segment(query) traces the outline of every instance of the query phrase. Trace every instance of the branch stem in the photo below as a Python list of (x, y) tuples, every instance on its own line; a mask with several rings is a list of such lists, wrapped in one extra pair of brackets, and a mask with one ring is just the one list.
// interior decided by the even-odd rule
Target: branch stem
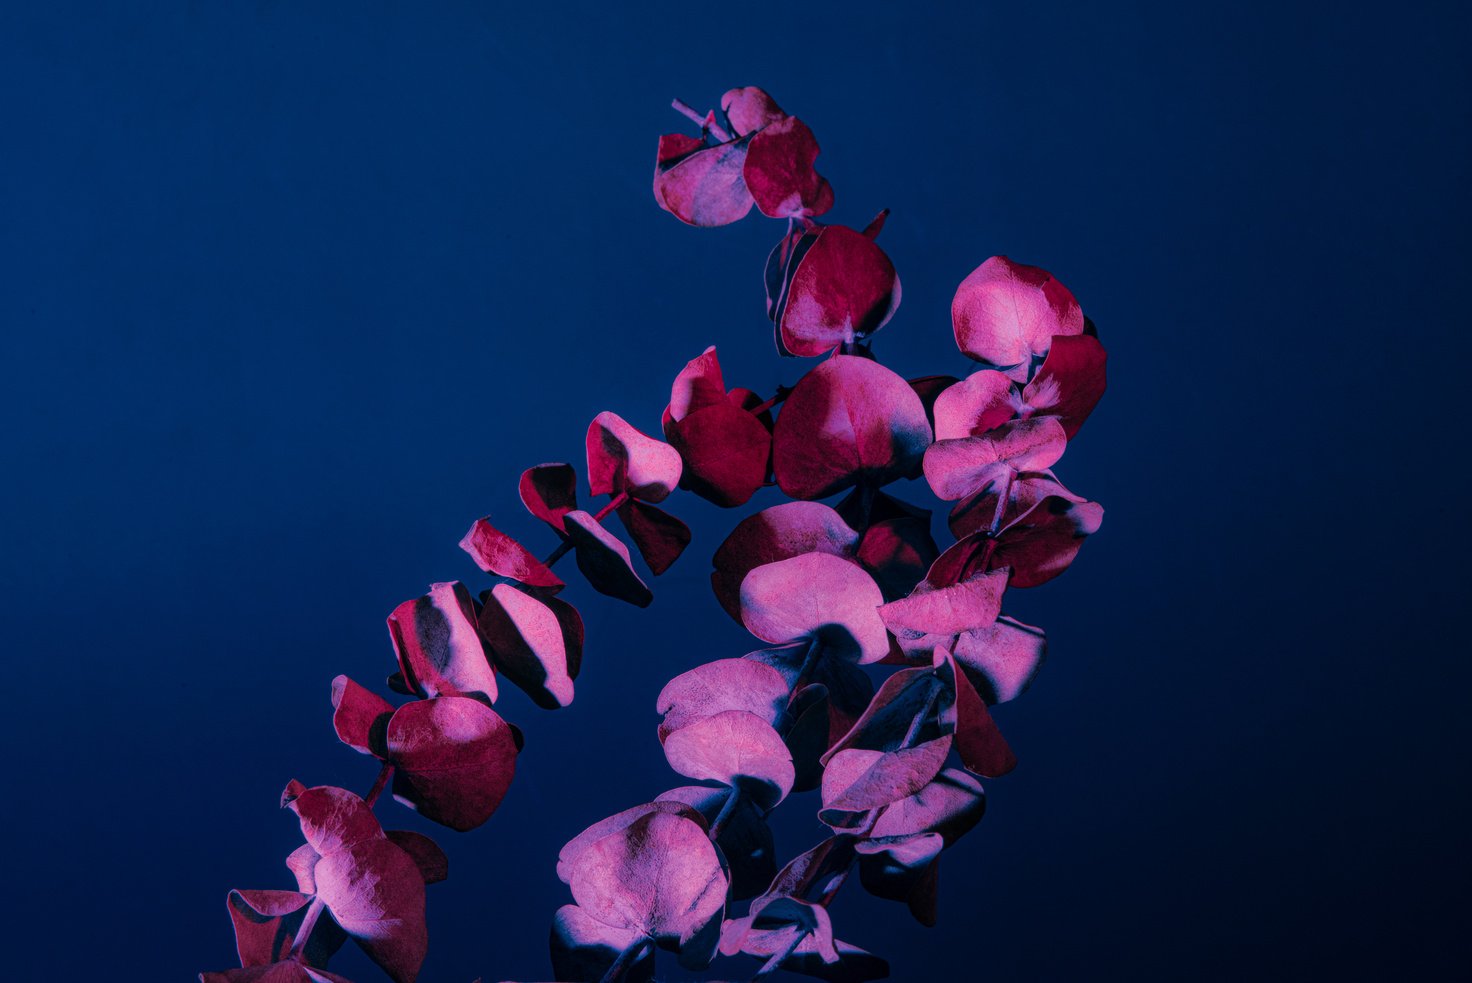
[(725, 129), (715, 122), (712, 114), (701, 115), (691, 107), (677, 98), (672, 100), (671, 106), (676, 111), (702, 127), (702, 130), (707, 130), (722, 143), (730, 141), (731, 136)]
[(304, 953), (305, 948), (325, 906), (324, 902), (319, 897), (314, 897), (310, 904), (294, 938), (291, 950), (289, 954), (290, 958), (300, 961)]
[(733, 786), (709, 830), (709, 838), (713, 843), (717, 840), (739, 804), (742, 794), (739, 787)]
[(395, 768), (391, 763), (385, 762), (382, 766), (374, 784), (364, 798), (365, 802), (371, 809), (384, 790)]
[(783, 962), (794, 953), (808, 934), (807, 930), (794, 925), (795, 930), (792, 938), (784, 948), (775, 952), (751, 979), (755, 981), (765, 978), (778, 970)]
[(601, 978), (600, 983), (617, 983), (622, 980), (628, 971), (642, 958), (652, 941), (646, 937), (640, 939), (621, 952), (618, 957)]

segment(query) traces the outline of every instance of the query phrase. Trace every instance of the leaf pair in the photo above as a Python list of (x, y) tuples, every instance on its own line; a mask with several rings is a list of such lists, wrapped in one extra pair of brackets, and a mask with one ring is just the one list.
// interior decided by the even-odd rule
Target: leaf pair
[(788, 232), (769, 254), (765, 272), (768, 317), (774, 323), (776, 346), (783, 356), (815, 357), (869, 338), (893, 317), (901, 301), (901, 284), (892, 261), (874, 241), (888, 214), (884, 211), (862, 233), (841, 225), (824, 226), (812, 223)]
[(714, 345), (681, 369), (673, 384), (670, 401), (663, 414), (663, 430), (668, 443), (677, 450), (684, 464), (680, 484), (722, 508), (744, 504), (766, 481), (770, 469), (772, 420), (770, 412), (754, 413), (762, 404), (760, 397), (745, 389), (726, 390)]
[[(754, 86), (729, 90), (722, 98), (722, 108), (735, 132), (729, 133), (715, 125), (714, 114), (709, 115), (699, 137), (667, 133), (659, 139), (654, 178), (654, 194), (659, 206), (689, 225), (709, 227), (723, 225), (743, 219), (754, 203), (765, 216), (777, 218), (802, 218), (827, 212), (833, 205), (832, 187), (813, 168), (820, 149), (810, 129), (797, 118), (786, 115), (766, 93)], [(706, 138), (716, 134), (720, 142), (713, 145)]]
[(376, 757), (393, 767), (393, 793), (395, 798), (434, 821), (462, 832), (484, 824), (503, 799), (514, 776), (518, 745), (514, 729), (478, 698), (442, 696), (415, 701), (395, 709), (391, 704), (343, 675), (333, 680), (334, 727), (340, 740), (357, 751)]

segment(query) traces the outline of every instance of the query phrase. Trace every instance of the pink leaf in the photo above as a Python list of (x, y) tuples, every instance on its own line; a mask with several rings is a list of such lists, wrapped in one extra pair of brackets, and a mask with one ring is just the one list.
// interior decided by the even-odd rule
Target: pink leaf
[(516, 540), (491, 526), (487, 518), (480, 518), (474, 523), (459, 544), (484, 572), (513, 579), (534, 587), (556, 590), (564, 586), (563, 581)]
[(1102, 397), (1106, 386), (1106, 353), (1097, 338), (1089, 335), (1055, 337), (1047, 356), (1037, 373), (1022, 393), (1022, 411), (1025, 416), (1053, 416), (1059, 419), (1067, 438), (1071, 440)]
[(765, 509), (742, 520), (717, 550), (713, 558), (712, 585), (718, 600), (732, 617), (740, 620), (740, 584), (749, 572), (757, 567), (809, 553), (820, 552), (838, 556), (852, 556), (858, 544), (858, 534), (829, 506), (814, 502), (791, 502)]
[(895, 634), (934, 634), (949, 635), (992, 624), (999, 614), (1002, 597), (1007, 585), (1007, 572), (998, 570), (990, 573), (976, 574), (958, 582), (938, 587), (924, 581), (907, 597), (886, 604), (878, 611), (884, 623)]
[(394, 765), (393, 796), (431, 820), (462, 832), (484, 823), (500, 804), (514, 776), (517, 750), (512, 730), (493, 710), (476, 700), (454, 696), (410, 703), (396, 711), (387, 730), (387, 755)]
[(779, 248), (770, 261), (779, 265), (768, 273), (769, 297), (775, 297), (770, 310), (784, 354), (811, 357), (823, 355), (844, 343), (852, 343), (876, 333), (891, 319), (900, 304), (901, 286), (892, 261), (869, 237), (844, 226), (822, 226)]
[(718, 924), (725, 907), (727, 880), (704, 826), (678, 814), (652, 812), (589, 845), (575, 860), (570, 885), (575, 900), (590, 916), (610, 926), (628, 928), (649, 938), (682, 946), (693, 941), (714, 921)]
[(884, 844), (926, 834), (939, 834), (947, 847), (979, 823), (985, 811), (985, 797), (981, 784), (961, 769), (945, 768), (933, 780), (913, 795), (890, 804), (879, 817), (870, 833), (871, 840)]
[(200, 983), (352, 983), (344, 977), (321, 969), (312, 968), (295, 961), (288, 960), (268, 965), (201, 973), (199, 977)]
[(399, 605), (388, 618), (388, 625), (401, 670), (407, 683), (415, 693), (429, 696), (482, 694), (493, 702), (498, 694), (495, 677), (477, 628), (473, 601), (461, 582), (433, 584), (428, 595)]
[(742, 710), (754, 714), (769, 724), (776, 724), (788, 703), (789, 687), (781, 673), (767, 665), (744, 658), (731, 658), (705, 663), (675, 677), (663, 688), (657, 699), (656, 710), (664, 717), (658, 732), (662, 742), (673, 732), (691, 723), (728, 710)]
[(742, 620), (754, 636), (779, 645), (804, 639), (813, 639), (840, 657), (853, 658), (861, 664), (879, 661), (889, 652), (888, 637), (878, 611), (884, 599), (873, 579), (857, 565), (826, 553), (811, 553), (756, 568), (747, 575), (741, 586)]
[(918, 396), (900, 376), (868, 359), (839, 355), (822, 362), (799, 381), (780, 412), (774, 433), (773, 464), (777, 481), (786, 495), (803, 500), (821, 498), (860, 482), (877, 487), (915, 472), (931, 439), (930, 426)]
[(670, 400), (666, 411), (670, 419), (678, 421), (692, 413), (710, 406), (727, 403), (725, 384), (715, 345), (705, 349), (700, 356), (689, 361), (677, 375), (672, 385)]
[(934, 404), (935, 436), (938, 441), (978, 436), (1011, 420), (1016, 412), (1012, 382), (1005, 374), (992, 370), (981, 370), (940, 393)]
[(1026, 382), (1031, 372), (1033, 360), (1047, 355), (1054, 336), (1080, 335), (1084, 330), (1084, 316), (1072, 293), (1044, 269), (1015, 263), (1003, 255), (988, 259), (961, 283), (952, 304), (953, 329), (958, 346), (967, 356), (1002, 370), (1014, 381)]
[(626, 829), (639, 819), (650, 814), (661, 812), (679, 815), (703, 825), (705, 821), (700, 812), (690, 805), (680, 800), (665, 799), (632, 807), (597, 822), (583, 831), (560, 850), (556, 875), (566, 884), (570, 884), (582, 854), (593, 844), (609, 836)]
[(823, 214), (832, 208), (834, 197), (831, 185), (813, 168), (820, 148), (810, 129), (799, 119), (791, 116), (772, 121), (751, 137), (743, 168), (746, 185), (759, 210), (770, 218), (801, 218)]
[(581, 510), (568, 512), (565, 518), (568, 534), (576, 550), (577, 565), (594, 589), (602, 593), (645, 608), (653, 601), (653, 595), (634, 571), (627, 547), (610, 533), (592, 516)]
[(1046, 655), (1046, 638), (1043, 631), (1007, 617), (999, 617), (995, 624), (963, 633), (955, 640), (954, 657), (984, 700), (990, 704), (1005, 702), (1015, 698), (1025, 691), (1040, 669)]
[[(728, 865), (732, 900), (741, 900), (753, 897), (765, 889), (776, 872), (775, 846), (771, 830), (765, 819), (765, 810), (753, 800), (752, 796), (743, 794), (725, 819), (715, 842)], [(708, 827), (718, 818), (733, 792), (727, 787), (683, 786), (661, 794), (657, 800), (683, 802), (702, 813)]]
[(655, 199), (660, 206), (687, 224), (700, 227), (715, 227), (738, 221), (750, 211), (753, 200), (743, 177), (748, 141), (744, 138), (714, 146), (707, 146), (703, 140), (678, 134), (666, 134), (659, 139), (653, 185)]
[(668, 735), (664, 741), (664, 751), (671, 768), (681, 775), (698, 780), (714, 780), (733, 787), (740, 785), (765, 809), (775, 807), (790, 791), (795, 777), (790, 753), (782, 739), (767, 721), (753, 713), (737, 709), (724, 711), (689, 723)]
[(924, 452), (924, 471), (927, 481), (937, 496), (944, 500), (958, 500), (991, 483), (1001, 481), (1008, 472), (1038, 471), (1050, 467), (1061, 458), (1068, 440), (1061, 425), (1054, 418), (1034, 418), (1005, 424), (982, 435), (937, 441)]
[(1015, 473), (1010, 485), (1005, 481), (1005, 474), (995, 475), (958, 503), (951, 511), (948, 520), (950, 531), (959, 539), (989, 529), (998, 516), (998, 497), (1005, 487), (1009, 498), (1000, 511), (999, 530), (1012, 523), (1047, 497), (1055, 495), (1080, 503), (1086, 500), (1069, 491), (1056, 479), (1051, 471)]
[(630, 498), (616, 510), (619, 517), (654, 576), (662, 575), (678, 558), (691, 540), (690, 530), (682, 521), (658, 508)]
[(848, 732), (835, 741), (821, 759), (825, 765), (842, 751), (854, 748), (879, 751), (895, 751), (914, 743), (931, 740), (942, 735), (935, 709), (945, 693), (945, 685), (932, 668), (918, 667), (896, 671), (885, 680)]
[(414, 983), (428, 947), (425, 919), (425, 883), (418, 868), (410, 856), (382, 834), (342, 850), (325, 853), (316, 868), (318, 896), (326, 905), (335, 920), (364, 950), (396, 983)]
[(372, 811), (360, 797), (344, 789), (331, 786), (304, 787), (298, 781), (289, 783), (282, 797), (282, 806), (289, 808), (297, 815), (303, 836), (310, 847), (322, 856), (383, 835), (382, 830)]
[(819, 814), (820, 820), (837, 830), (854, 826), (867, 811), (912, 795), (927, 784), (940, 770), (953, 742), (948, 735), (916, 746), (889, 752), (846, 748), (828, 762), (821, 788), (823, 806)]
[(378, 754), (382, 747), (383, 731), (394, 708), (385, 700), (343, 675), (338, 675), (332, 682), (331, 696), (334, 709), (333, 725), (339, 740), (363, 754)]
[(569, 670), (563, 627), (554, 611), (539, 599), (508, 584), (498, 584), (485, 595), (479, 619), (479, 628), (492, 653), (493, 661), (500, 672), (525, 692), (542, 708), (551, 709), (567, 706), (574, 698), (574, 684)]
[(785, 118), (786, 114), (765, 91), (756, 86), (729, 89), (722, 97), (721, 106), (736, 134), (747, 135)]
[(615, 495), (626, 491), (633, 497), (656, 504), (667, 497), (679, 483), (682, 465), (679, 453), (667, 444), (640, 432), (614, 413), (605, 410), (594, 418), (587, 433), (586, 444), (590, 488), (593, 495)]
[(571, 465), (559, 463), (550, 463), (536, 466), (523, 472), (519, 484), (519, 496), (530, 513), (550, 525), (560, 536), (564, 534), (563, 516), (577, 508), (576, 491), (576, 473)]
[[(624, 950), (640, 942), (644, 938), (638, 930), (607, 925), (589, 915), (577, 905), (565, 905), (556, 913), (551, 934), (551, 958), (556, 979), (562, 981), (584, 981), (598, 983)], [(629, 983), (647, 983), (652, 977), (654, 966), (653, 949), (646, 949), (621, 978)]]

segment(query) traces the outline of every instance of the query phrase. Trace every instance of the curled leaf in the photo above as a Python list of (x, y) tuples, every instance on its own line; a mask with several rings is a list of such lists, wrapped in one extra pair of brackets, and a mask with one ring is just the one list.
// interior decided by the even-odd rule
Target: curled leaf
[(433, 839), (418, 832), (406, 830), (387, 830), (385, 835), (408, 854), (417, 866), (426, 885), (443, 881), (448, 878), (448, 859), (443, 851)]
[(573, 510), (564, 516), (568, 535), (576, 550), (577, 565), (594, 589), (602, 593), (645, 608), (653, 601), (653, 595), (634, 570), (627, 547), (603, 527), (592, 515), (580, 510)]
[(722, 96), (721, 103), (722, 109), (737, 135), (746, 135), (785, 118), (786, 114), (764, 90), (753, 86), (730, 89)]
[(659, 138), (653, 183), (654, 195), (660, 207), (687, 224), (700, 227), (715, 227), (738, 221), (750, 211), (753, 201), (742, 174), (749, 141), (744, 138), (713, 146), (709, 145), (701, 138), (667, 133)]
[(709, 826), (717, 819), (733, 793), (738, 795), (738, 800), (726, 817), (719, 831), (715, 842), (729, 867), (732, 900), (740, 900), (756, 896), (769, 884), (776, 871), (774, 840), (763, 809), (750, 795), (736, 793), (727, 788), (714, 788), (703, 786), (683, 786), (661, 794), (658, 800), (684, 802), (700, 812)]
[(653, 574), (657, 576), (663, 574), (678, 558), (691, 540), (691, 531), (682, 521), (654, 506), (629, 497), (617, 510), (620, 519)]
[(935, 437), (937, 441), (957, 439), (981, 435), (1011, 420), (1017, 411), (1013, 399), (1014, 393), (1012, 381), (1005, 374), (992, 370), (981, 370), (941, 392), (934, 401), (934, 417)]
[(382, 750), (383, 733), (394, 707), (385, 700), (343, 675), (338, 675), (332, 682), (331, 697), (334, 708), (333, 724), (336, 734), (343, 743), (364, 754), (377, 754)]
[(939, 773), (952, 744), (951, 736), (944, 736), (921, 744), (892, 751), (845, 749), (834, 755), (826, 767), (821, 787), (823, 806), (819, 813), (820, 820), (836, 829), (852, 828), (860, 824), (866, 812), (914, 794)]
[(394, 763), (393, 796), (431, 820), (462, 832), (484, 823), (498, 807), (514, 777), (517, 749), (511, 727), (494, 711), (479, 701), (454, 696), (409, 703), (394, 713), (387, 730), (387, 758)]
[[(311, 901), (311, 894), (294, 891), (251, 890), (232, 890), (226, 901), (234, 928), (238, 955), (242, 967), (266, 966), (288, 958)], [(319, 919), (302, 951), (303, 962), (315, 967), (323, 967), (346, 940), (346, 934), (330, 919)]]
[(1040, 669), (1046, 654), (1046, 636), (1042, 630), (1007, 617), (999, 617), (993, 625), (968, 631), (957, 637), (952, 655), (985, 701), (994, 704), (1014, 699), (1027, 689)]
[(516, 580), (533, 587), (556, 590), (564, 586), (562, 580), (516, 540), (491, 526), (487, 518), (480, 518), (474, 523), (459, 544), (483, 571)]
[(597, 415), (591, 423), (586, 438), (586, 446), (590, 488), (593, 495), (615, 495), (627, 491), (632, 497), (653, 503), (663, 501), (679, 483), (682, 465), (679, 454), (670, 445), (642, 433), (614, 413), (606, 411)]
[(1020, 410), (1023, 416), (1051, 416), (1059, 419), (1068, 440), (1072, 439), (1103, 395), (1106, 385), (1106, 352), (1096, 336), (1084, 335), (1055, 337), (1047, 356), (1036, 374), (1022, 393)]
[(561, 536), (564, 532), (563, 515), (577, 508), (576, 491), (576, 474), (572, 466), (564, 463), (550, 463), (536, 466), (523, 472), (519, 482), (519, 492), (521, 500), (530, 513), (548, 524)]
[(493, 660), (502, 674), (525, 692), (541, 707), (551, 709), (567, 706), (573, 701), (574, 687), (569, 667), (563, 624), (551, 608), (537, 598), (508, 584), (498, 584), (485, 595), (479, 619), (479, 628), (491, 651)]
[(459, 582), (433, 584), (428, 595), (399, 605), (387, 618), (391, 637), (405, 681), (414, 693), (423, 696), (458, 695), (482, 695), (493, 703), (498, 694), (494, 674), (477, 628), (473, 601), (465, 587)]

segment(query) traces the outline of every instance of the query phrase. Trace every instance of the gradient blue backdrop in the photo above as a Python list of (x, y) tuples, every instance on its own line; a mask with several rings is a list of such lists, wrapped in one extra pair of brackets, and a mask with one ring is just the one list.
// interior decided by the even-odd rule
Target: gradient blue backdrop
[[(178, 980), (232, 963), (227, 888), (285, 886), (296, 824), (274, 804), (287, 778), (367, 787), (373, 766), (332, 739), (327, 683), (338, 671), (377, 681), (391, 666), (384, 614), (432, 580), (476, 575), (455, 545), (470, 520), (488, 512), (540, 549), (552, 545), (515, 502), (516, 473), (540, 460), (577, 459), (587, 419), (606, 407), (653, 431), (675, 370), (714, 341), (734, 382), (765, 391), (803, 370), (775, 357), (762, 310), (761, 263), (778, 227), (757, 217), (723, 231), (688, 230), (654, 207), (648, 187), (656, 135), (679, 125), (670, 96), (705, 106), (731, 84), (761, 84), (816, 128), (844, 223), (894, 208), (883, 242), (903, 274), (905, 304), (877, 348), (902, 373), (968, 370), (949, 339), (948, 306), (956, 282), (993, 252), (1049, 266), (1078, 294), (1111, 349), (1111, 392), (1059, 470), (1069, 485), (1107, 505), (1107, 522), (1067, 577), (1017, 600), (1016, 613), (1049, 628), (1053, 657), (1035, 689), (999, 714), (1023, 764), (992, 788), (990, 816), (944, 863), (941, 926), (923, 930), (898, 906), (846, 892), (834, 909), (841, 934), (889, 955), (899, 980), (1441, 979), (1467, 964), (1468, 803), (1465, 491), (1466, 279), (1469, 271), (1467, 18), (1442, 5), (978, 4), (531, 6), (200, 3), (132, 5), (7, 4), (0, 14), (0, 251), (6, 628), (5, 979)], [(545, 927), (566, 893), (552, 872), (557, 847), (591, 821), (673, 785), (654, 736), (653, 696), (676, 671), (749, 647), (708, 595), (706, 559), (733, 518), (685, 495), (672, 503), (697, 536), (647, 612), (590, 600), (587, 668), (572, 709), (548, 715), (514, 692), (499, 706), (528, 736), (512, 796), (486, 828), (445, 836), (453, 879), (432, 891), (428, 982), (546, 978)], [(783, 854), (813, 842), (818, 826), (802, 800), (780, 811)], [(340, 967), (365, 982), (380, 978), (353, 952)]]

